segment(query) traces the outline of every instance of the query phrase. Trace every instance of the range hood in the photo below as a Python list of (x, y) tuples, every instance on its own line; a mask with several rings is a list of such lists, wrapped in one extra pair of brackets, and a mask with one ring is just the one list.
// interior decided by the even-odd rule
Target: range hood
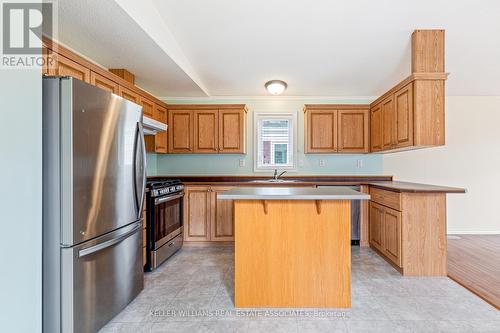
[(144, 116), (143, 117), (143, 123), (144, 135), (154, 135), (158, 133), (158, 132), (162, 132), (167, 130), (167, 125), (163, 123), (148, 117)]

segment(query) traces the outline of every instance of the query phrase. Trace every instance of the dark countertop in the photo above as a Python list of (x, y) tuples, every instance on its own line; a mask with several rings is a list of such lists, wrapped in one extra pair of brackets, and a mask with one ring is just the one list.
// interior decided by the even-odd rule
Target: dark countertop
[(466, 193), (466, 189), (453, 187), (441, 186), (425, 184), (407, 182), (399, 181), (382, 181), (380, 182), (371, 182), (366, 184), (373, 187), (378, 188), (384, 189), (396, 192), (421, 193)]
[[(187, 175), (165, 176), (156, 176), (148, 177), (148, 179), (162, 178), (173, 179), (179, 179), (184, 183), (190, 185), (207, 185), (211, 184), (230, 185), (237, 185), (260, 186), (264, 185), (283, 186), (304, 186), (320, 184), (323, 185), (350, 185), (363, 184), (369, 182), (375, 182), (392, 181), (392, 176), (361, 175), (309, 175), (285, 176), (281, 179), (290, 180), (294, 180), (294, 182), (276, 183), (267, 183), (264, 181), (271, 178), (270, 174), (266, 174), (261, 176), (251, 175), (232, 176), (226, 175), (203, 176)], [(264, 182), (257, 182), (261, 180)]]
[(326, 185), (367, 185), (396, 192), (419, 193), (466, 193), (465, 189), (461, 188), (449, 187), (399, 181), (393, 181), (393, 176), (363, 175), (307, 175), (287, 176), (282, 178), (286, 180), (295, 180), (292, 182), (274, 183), (264, 182), (271, 177), (267, 174), (262, 176), (249, 175), (235, 176), (222, 175), (206, 176), (185, 175), (167, 176), (158, 176), (148, 177), (148, 179), (162, 178), (173, 179), (179, 179), (184, 183), (188, 185), (209, 185), (213, 184), (231, 186), (243, 185), (244, 186), (283, 186), (288, 187)]

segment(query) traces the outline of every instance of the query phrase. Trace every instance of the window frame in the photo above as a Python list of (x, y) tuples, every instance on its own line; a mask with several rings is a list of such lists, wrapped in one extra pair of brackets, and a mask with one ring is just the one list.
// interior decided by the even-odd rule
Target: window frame
[[(297, 113), (295, 112), (272, 113), (266, 112), (255, 112), (253, 116), (254, 134), (254, 172), (267, 172), (271, 171), (275, 169), (292, 172), (297, 171), (297, 152), (298, 154), (297, 145)], [(284, 167), (276, 166), (258, 166), (258, 157), (259, 138), (258, 129), (260, 119), (286, 119), (292, 122), (291, 131), (288, 133), (291, 133), (292, 137), (288, 144), (291, 145), (290, 153), (292, 165)]]

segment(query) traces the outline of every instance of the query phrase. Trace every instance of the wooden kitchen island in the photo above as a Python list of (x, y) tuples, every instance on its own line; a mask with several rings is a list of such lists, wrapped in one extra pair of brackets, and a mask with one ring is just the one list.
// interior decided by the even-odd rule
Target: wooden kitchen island
[(235, 188), (219, 194), (219, 200), (234, 200), (235, 242), (235, 307), (323, 307), (340, 308), (351, 307), (351, 259), (350, 236), (350, 201), (355, 200), (368, 200), (370, 196), (348, 188), (328, 188), (274, 187)]

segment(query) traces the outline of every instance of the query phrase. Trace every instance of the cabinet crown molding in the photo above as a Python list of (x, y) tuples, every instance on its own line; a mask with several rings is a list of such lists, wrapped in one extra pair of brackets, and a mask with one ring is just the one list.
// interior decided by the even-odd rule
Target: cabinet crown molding
[(305, 104), (303, 110), (305, 112), (309, 110), (365, 110), (370, 108), (370, 104)]
[(218, 109), (222, 110), (227, 109), (242, 109), (246, 112), (248, 112), (248, 108), (247, 108), (246, 104), (168, 104), (167, 109), (172, 110), (211, 110)]

